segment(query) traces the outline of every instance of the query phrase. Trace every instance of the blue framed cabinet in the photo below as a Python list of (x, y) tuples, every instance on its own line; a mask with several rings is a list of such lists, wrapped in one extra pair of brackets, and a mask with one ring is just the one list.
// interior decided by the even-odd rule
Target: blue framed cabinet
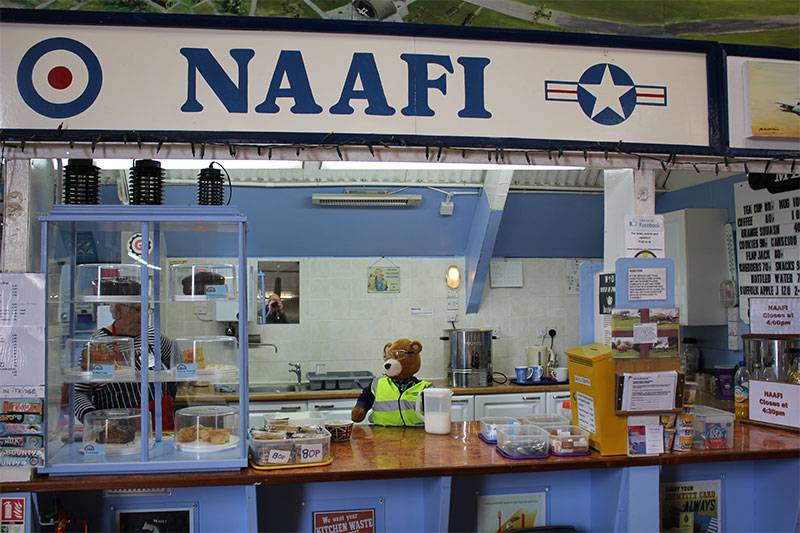
[[(246, 218), (233, 207), (113, 206), (59, 205), (42, 218), (42, 270), (47, 276), (47, 400), (45, 466), (38, 471), (53, 475), (232, 470), (247, 466), (247, 414), (248, 408), (247, 327)], [(238, 407), (209, 404), (174, 410), (170, 402), (179, 384), (199, 381), (234, 386), (239, 393)], [(191, 324), (193, 305), (197, 304), (238, 306), (238, 336), (206, 334), (207, 324)], [(197, 262), (187, 261), (169, 265), (166, 252), (170, 241), (195, 242)], [(119, 317), (138, 315), (139, 319), (125, 336), (117, 330)], [(189, 332), (164, 336), (175, 317), (184, 317), (180, 326)], [(90, 262), (78, 262), (88, 241), (96, 252)], [(208, 265), (208, 258), (231, 258)]]

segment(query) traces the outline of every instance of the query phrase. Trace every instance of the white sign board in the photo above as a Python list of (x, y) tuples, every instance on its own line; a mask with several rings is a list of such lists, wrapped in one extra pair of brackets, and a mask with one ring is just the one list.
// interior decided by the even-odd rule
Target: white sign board
[(625, 257), (652, 257), (661, 258), (665, 257), (665, 238), (664, 219), (663, 215), (629, 215), (625, 216)]
[(43, 274), (23, 273), (0, 273), (0, 382), (4, 385), (24, 386), (45, 384), (45, 280)]
[(757, 421), (771, 423), (798, 428), (800, 428), (800, 385), (786, 383), (751, 380), (749, 398), (749, 419)]
[(800, 297), (794, 298), (760, 298), (750, 297), (750, 333), (755, 334), (800, 334)]
[(772, 194), (767, 189), (752, 190), (746, 181), (734, 184), (736, 212), (737, 261), (741, 319), (750, 324), (748, 313), (750, 297), (800, 297), (800, 208), (800, 190)]
[(655, 300), (667, 300), (667, 268), (632, 268), (628, 270), (628, 293), (630, 301)]
[(238, 131), (273, 141), (278, 133), (370, 135), (537, 139), (587, 141), (710, 146), (706, 53), (374, 34), (315, 33), (295, 31), (254, 31), (202, 28), (126, 27), (5, 23), (0, 24), (0, 84), (3, 105), (0, 109), (0, 129), (137, 131), (197, 132), (210, 139)]

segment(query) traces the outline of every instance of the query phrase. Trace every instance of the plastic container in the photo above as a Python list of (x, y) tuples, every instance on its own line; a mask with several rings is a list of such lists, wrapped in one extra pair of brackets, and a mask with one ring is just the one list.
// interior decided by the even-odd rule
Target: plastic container
[(236, 448), (240, 441), (238, 408), (228, 406), (209, 405), (205, 406), (193, 406), (177, 410), (175, 414), (175, 447), (179, 450), (200, 453), (213, 452)]
[(172, 361), (170, 367), (171, 374), (179, 381), (204, 380), (220, 379), (225, 380), (235, 380), (238, 376), (239, 351), (237, 338), (229, 336), (200, 336), (196, 337), (185, 337), (173, 339), (172, 348)]
[(62, 366), (62, 375), (65, 381), (135, 381), (134, 352), (134, 340), (130, 337), (117, 336), (115, 337), (102, 337), (94, 339), (67, 339)]
[(480, 420), (480, 435), (488, 442), (496, 442), (497, 438), (497, 432), (498, 426), (504, 426), (514, 424), (519, 424), (520, 422), (517, 418), (509, 417), (482, 417)]
[(566, 426), (571, 425), (570, 421), (566, 416), (559, 414), (534, 414), (532, 415), (528, 415), (519, 420), (524, 424), (528, 424), (537, 425), (541, 427), (561, 425)]
[(141, 298), (141, 270), (139, 265), (133, 264), (77, 264), (76, 273), (75, 288), (77, 301), (92, 302), (139, 302)]
[(733, 429), (734, 425), (734, 414), (729, 412), (706, 406), (696, 406), (693, 427), (693, 433), (692, 448), (699, 449), (713, 449), (732, 448), (734, 437)]
[(538, 426), (532, 425), (520, 425), (501, 426), (497, 432), (497, 447), (505, 456), (513, 458), (536, 458), (547, 457), (549, 454), (549, 435), (545, 430)]
[(235, 266), (230, 264), (177, 264), (170, 267), (170, 296), (173, 301), (181, 301), (234, 300), (238, 298), (237, 270)]
[(311, 390), (343, 390), (362, 389), (370, 384), (374, 377), (372, 373), (368, 371), (332, 371), (334, 372), (314, 373), (308, 373), (306, 374)]
[(330, 445), (331, 435), (325, 428), (318, 426), (305, 426), (295, 429), (283, 430), (276, 428), (264, 430), (251, 430), (249, 444), (252, 459), (255, 464), (261, 466), (279, 466), (284, 465), (321, 463), (330, 460)]
[[(93, 459), (102, 460), (109, 456), (128, 455), (141, 453), (141, 410), (132, 408), (113, 409), (90, 411), (85, 415), (83, 423), (83, 445), (81, 450), (87, 460)], [(147, 416), (148, 424), (150, 424), (150, 414), (148, 411)], [(149, 443), (153, 443), (152, 431)]]
[(740, 361), (734, 377), (734, 398), (735, 402), (734, 406), (736, 419), (745, 419), (749, 418), (749, 401), (750, 379), (750, 374), (747, 368), (745, 361)]
[(559, 425), (541, 427), (549, 434), (549, 438), (550, 454), (562, 456), (568, 455), (585, 455), (589, 454), (589, 432), (577, 426), (567, 425), (565, 426)]
[[(309, 426), (323, 426), (326, 422), (326, 418), (324, 414), (316, 412), (306, 411), (291, 414), (275, 413), (269, 413), (264, 415), (265, 422), (264, 429), (280, 429), (281, 426), (290, 426), (300, 427)], [(284, 427), (283, 430), (287, 429)]]
[(735, 367), (724, 365), (715, 365), (715, 395), (716, 399), (730, 401), (734, 400), (734, 375)]

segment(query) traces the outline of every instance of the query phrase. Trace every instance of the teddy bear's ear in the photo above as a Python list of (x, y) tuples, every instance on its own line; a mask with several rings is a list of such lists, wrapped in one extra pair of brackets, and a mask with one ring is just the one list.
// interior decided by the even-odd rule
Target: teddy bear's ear
[(415, 340), (411, 342), (410, 347), (409, 345), (410, 350), (418, 354), (422, 351), (422, 345), (420, 341)]
[(383, 349), (384, 356), (385, 355), (388, 353), (388, 349), (392, 346), (393, 343), (391, 342), (387, 342)]

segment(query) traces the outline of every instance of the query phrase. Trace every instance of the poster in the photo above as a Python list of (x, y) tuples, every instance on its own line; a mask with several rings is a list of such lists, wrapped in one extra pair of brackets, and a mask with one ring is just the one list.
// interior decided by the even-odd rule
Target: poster
[(373, 266), (368, 268), (367, 278), (367, 293), (400, 293), (400, 267), (394, 266)]
[(353, 510), (314, 512), (313, 515), (314, 533), (375, 533), (375, 509), (360, 509)]
[(665, 258), (665, 231), (663, 215), (635, 215), (625, 214), (625, 257)]
[(709, 480), (707, 481), (697, 481), (660, 484), (661, 516), (661, 531), (670, 532), (712, 532), (723, 531), (720, 508), (721, 484), (720, 480)]
[(163, 533), (190, 533), (195, 532), (193, 508), (183, 508), (181, 509), (118, 510), (116, 515), (117, 521), (117, 531), (123, 533), (127, 532), (156, 531)]
[[(654, 308), (652, 309), (614, 309), (612, 315), (611, 339), (612, 355), (616, 357), (675, 357), (679, 355), (679, 308)], [(649, 328), (641, 326), (650, 324)]]
[(747, 61), (745, 65), (745, 81), (749, 90), (750, 138), (760, 138), (767, 137), (796, 139), (800, 138), (800, 83), (800, 69), (795, 62)]
[(599, 276), (599, 313), (603, 315), (610, 315), (615, 305), (615, 273), (601, 273)]
[(740, 318), (750, 324), (748, 312), (750, 297), (800, 297), (800, 195), (800, 189), (772, 194), (767, 188), (753, 190), (746, 181), (734, 184), (736, 211), (736, 248), (738, 273)]
[(537, 526), (546, 526), (546, 492), (538, 493), (526, 493), (478, 496), (478, 526), (477, 531), (481, 533), (499, 533), (513, 529), (522, 529)]

